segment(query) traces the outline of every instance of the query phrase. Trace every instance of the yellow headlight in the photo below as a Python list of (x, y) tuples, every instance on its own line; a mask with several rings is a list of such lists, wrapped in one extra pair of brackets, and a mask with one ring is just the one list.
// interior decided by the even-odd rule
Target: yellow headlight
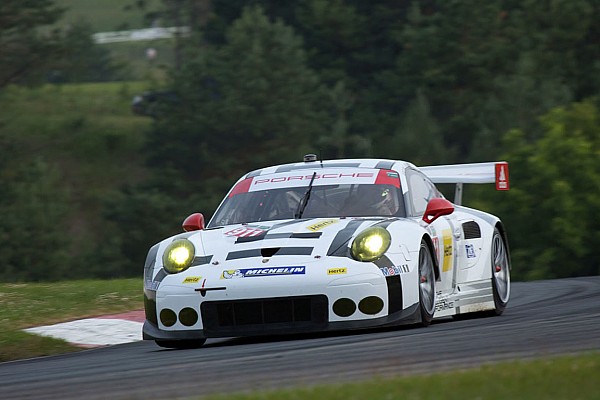
[(389, 248), (391, 241), (391, 237), (389, 233), (386, 229), (379, 227), (373, 227), (367, 229), (358, 235), (354, 240), (351, 247), (351, 253), (354, 258), (359, 261), (368, 262), (374, 261), (380, 258)]
[(193, 261), (195, 253), (194, 245), (188, 239), (177, 239), (167, 246), (163, 255), (163, 266), (166, 271), (170, 273), (179, 273), (190, 267)]

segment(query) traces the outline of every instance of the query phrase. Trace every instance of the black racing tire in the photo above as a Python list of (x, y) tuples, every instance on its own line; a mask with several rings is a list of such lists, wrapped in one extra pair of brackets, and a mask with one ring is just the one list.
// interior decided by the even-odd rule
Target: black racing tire
[(435, 311), (435, 276), (433, 256), (431, 250), (425, 241), (422, 241), (420, 246), (419, 255), (418, 273), (419, 297), (419, 308), (421, 324), (423, 326), (427, 326), (431, 324)]
[(196, 339), (194, 340), (155, 340), (155, 343), (159, 346), (164, 348), (177, 349), (189, 349), (198, 348), (202, 346), (206, 341), (206, 339)]
[(510, 257), (508, 248), (504, 238), (498, 229), (495, 227), (492, 239), (491, 250), (492, 285), (494, 302), (495, 309), (493, 311), (493, 315), (501, 315), (505, 309), (510, 297)]

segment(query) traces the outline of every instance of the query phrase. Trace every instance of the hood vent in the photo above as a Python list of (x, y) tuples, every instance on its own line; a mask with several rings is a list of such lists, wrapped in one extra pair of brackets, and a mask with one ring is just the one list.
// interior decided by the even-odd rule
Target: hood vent
[(288, 233), (268, 233), (261, 235), (250, 237), (238, 237), (235, 243), (245, 243), (257, 241), (261, 240), (278, 239), (289, 239), (287, 238), (296, 239), (319, 239), (323, 232), (317, 232), (295, 233), (290, 232)]
[(277, 247), (275, 248), (269, 248), (253, 249), (238, 251), (231, 252), (227, 254), (226, 260), (242, 259), (244, 258), (261, 257), (266, 258), (274, 256), (282, 256), (297, 255), (310, 256), (314, 247)]
[(281, 248), (277, 247), (278, 248), (263, 248), (261, 249), (261, 253), (262, 257), (269, 258), (276, 254)]

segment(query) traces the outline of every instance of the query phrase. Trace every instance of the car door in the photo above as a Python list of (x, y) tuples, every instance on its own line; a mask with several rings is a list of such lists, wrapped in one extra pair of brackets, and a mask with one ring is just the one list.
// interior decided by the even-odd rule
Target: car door
[[(457, 241), (460, 237), (455, 228), (459, 226), (454, 213), (447, 216), (443, 216), (430, 223), (427, 228), (431, 236), (435, 249), (435, 255), (438, 261), (440, 275), (439, 279), (436, 283), (436, 290), (439, 295), (446, 295), (452, 293), (456, 285), (457, 257)], [(406, 199), (410, 209), (410, 216), (421, 219), (426, 209), (428, 202), (433, 198), (442, 198), (443, 196), (426, 176), (417, 170), (411, 169), (407, 171), (408, 195)]]

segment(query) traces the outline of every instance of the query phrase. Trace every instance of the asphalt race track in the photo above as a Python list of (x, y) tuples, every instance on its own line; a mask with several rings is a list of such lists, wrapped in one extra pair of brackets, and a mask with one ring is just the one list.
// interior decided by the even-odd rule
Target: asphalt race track
[(408, 328), (362, 331), (350, 333), (253, 339), (211, 340), (203, 348), (191, 350), (163, 350), (151, 342), (139, 342), (85, 351), (66, 355), (12, 362), (0, 364), (0, 399), (152, 399), (197, 396), (204, 394), (299, 385), (351, 381), (377, 376), (420, 373), (433, 370), (450, 369), (509, 359), (519, 359), (600, 349), (600, 276), (521, 283), (513, 283), (511, 300), (503, 316), (461, 320), (444, 319), (426, 328)]

